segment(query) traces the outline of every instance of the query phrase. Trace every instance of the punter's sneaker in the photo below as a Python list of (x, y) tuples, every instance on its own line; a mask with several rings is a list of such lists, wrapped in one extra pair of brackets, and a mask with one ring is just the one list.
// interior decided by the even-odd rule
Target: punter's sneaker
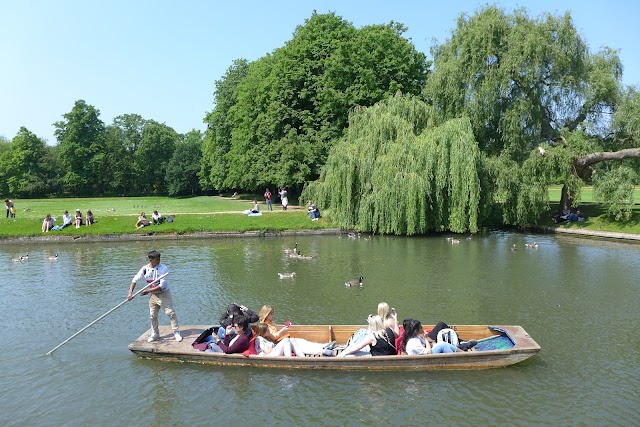
[(183, 339), (183, 338), (180, 333), (179, 331), (175, 331), (174, 334), (174, 336), (177, 342), (181, 342)]
[(152, 342), (159, 340), (160, 337), (159, 334), (152, 333), (152, 334), (148, 339), (147, 341), (151, 343)]

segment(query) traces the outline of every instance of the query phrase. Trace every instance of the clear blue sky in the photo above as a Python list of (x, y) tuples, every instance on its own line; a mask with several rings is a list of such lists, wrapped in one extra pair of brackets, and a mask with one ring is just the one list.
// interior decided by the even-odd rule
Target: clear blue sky
[[(487, 2), (466, 0), (446, 1), (317, 0), (249, 1), (227, 2), (211, 0), (174, 1), (162, 0), (111, 0), (103, 1), (39, 0), (14, 1), (5, 0), (0, 3), (0, 135), (12, 140), (22, 125), (50, 143), (56, 144), (53, 123), (62, 119), (62, 115), (70, 111), (76, 100), (81, 99), (100, 110), (102, 120), (109, 125), (117, 115), (132, 113), (167, 124), (182, 134), (194, 129), (204, 130), (203, 117), (213, 106), (214, 81), (219, 80), (235, 58), (254, 60), (282, 46), (290, 39), (295, 28), (311, 16), (313, 10), (322, 13), (332, 11), (357, 26), (386, 23), (392, 20), (405, 24), (409, 29), (406, 34), (420, 51), (428, 54), (434, 38), (441, 43), (448, 38), (460, 13), (472, 14)], [(503, 1), (496, 4), (509, 8), (524, 6), (534, 18), (546, 11), (559, 15), (570, 10), (576, 26), (594, 53), (603, 46), (619, 49), (624, 69), (623, 82), (628, 85), (640, 85), (640, 52), (636, 45), (640, 39), (640, 4), (633, 0), (585, 1), (530, 0), (517, 2)]]

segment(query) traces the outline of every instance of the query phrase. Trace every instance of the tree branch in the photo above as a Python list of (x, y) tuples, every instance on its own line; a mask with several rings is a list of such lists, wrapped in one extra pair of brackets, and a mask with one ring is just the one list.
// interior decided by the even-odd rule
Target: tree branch
[(591, 166), (599, 162), (613, 160), (618, 161), (630, 158), (640, 158), (640, 148), (628, 148), (630, 149), (625, 149), (614, 152), (601, 152), (593, 153), (579, 157), (575, 160), (573, 165), (577, 176), (582, 179), (587, 179), (591, 176), (593, 171)]

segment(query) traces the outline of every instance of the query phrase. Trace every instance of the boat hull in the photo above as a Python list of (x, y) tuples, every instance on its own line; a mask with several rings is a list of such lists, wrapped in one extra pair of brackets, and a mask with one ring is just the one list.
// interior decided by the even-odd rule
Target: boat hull
[[(497, 326), (507, 333), (515, 345), (508, 349), (408, 356), (346, 357), (274, 357), (253, 355), (209, 353), (196, 350), (191, 346), (194, 341), (207, 326), (196, 325), (180, 328), (184, 339), (181, 343), (176, 342), (169, 327), (161, 328), (161, 340), (150, 343), (146, 342), (151, 331), (146, 332), (129, 345), (129, 349), (140, 357), (168, 361), (179, 361), (224, 366), (245, 366), (263, 368), (298, 369), (363, 370), (416, 370), (483, 369), (503, 367), (521, 362), (538, 353), (541, 347), (519, 326)], [(318, 342), (336, 340), (338, 344), (346, 342), (353, 332), (362, 327), (357, 325), (296, 325), (291, 328), (290, 333), (291, 337), (299, 337)], [(453, 327), (463, 339), (487, 339), (499, 334), (489, 329), (488, 325), (457, 325)]]

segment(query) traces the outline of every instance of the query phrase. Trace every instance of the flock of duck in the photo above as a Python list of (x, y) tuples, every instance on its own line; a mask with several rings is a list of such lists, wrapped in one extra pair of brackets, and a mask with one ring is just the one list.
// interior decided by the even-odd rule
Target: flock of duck
[[(539, 244), (536, 242), (532, 243), (525, 243), (525, 246), (526, 248), (537, 249), (539, 248)], [(514, 251), (518, 250), (517, 249), (516, 243), (511, 246), (511, 250)]]
[[(535, 249), (539, 249), (539, 245), (536, 241), (532, 243), (525, 243), (525, 248)], [(459, 244), (461, 240), (450, 237), (446, 237), (446, 240), (452, 244)], [(516, 251), (518, 249), (516, 244), (514, 244), (510, 247), (512, 251)], [(472, 240), (473, 238), (473, 234), (468, 235), (465, 240)]]
[[(23, 263), (29, 260), (29, 254), (24, 254), (26, 255), (20, 255), (12, 259), (13, 262), (19, 262)], [(56, 253), (55, 255), (46, 257), (49, 260), (54, 261), (58, 259), (58, 254)]]
[[(298, 244), (296, 241), (294, 248), (285, 248), (283, 251), (287, 257), (295, 259), (313, 259), (309, 256), (302, 255), (298, 248)], [(345, 287), (358, 287), (362, 288), (363, 284), (363, 276), (360, 276), (359, 279), (356, 279), (345, 282)], [(282, 273), (278, 273), (279, 279), (291, 279), (295, 278), (296, 274), (295, 272), (284, 272)]]

